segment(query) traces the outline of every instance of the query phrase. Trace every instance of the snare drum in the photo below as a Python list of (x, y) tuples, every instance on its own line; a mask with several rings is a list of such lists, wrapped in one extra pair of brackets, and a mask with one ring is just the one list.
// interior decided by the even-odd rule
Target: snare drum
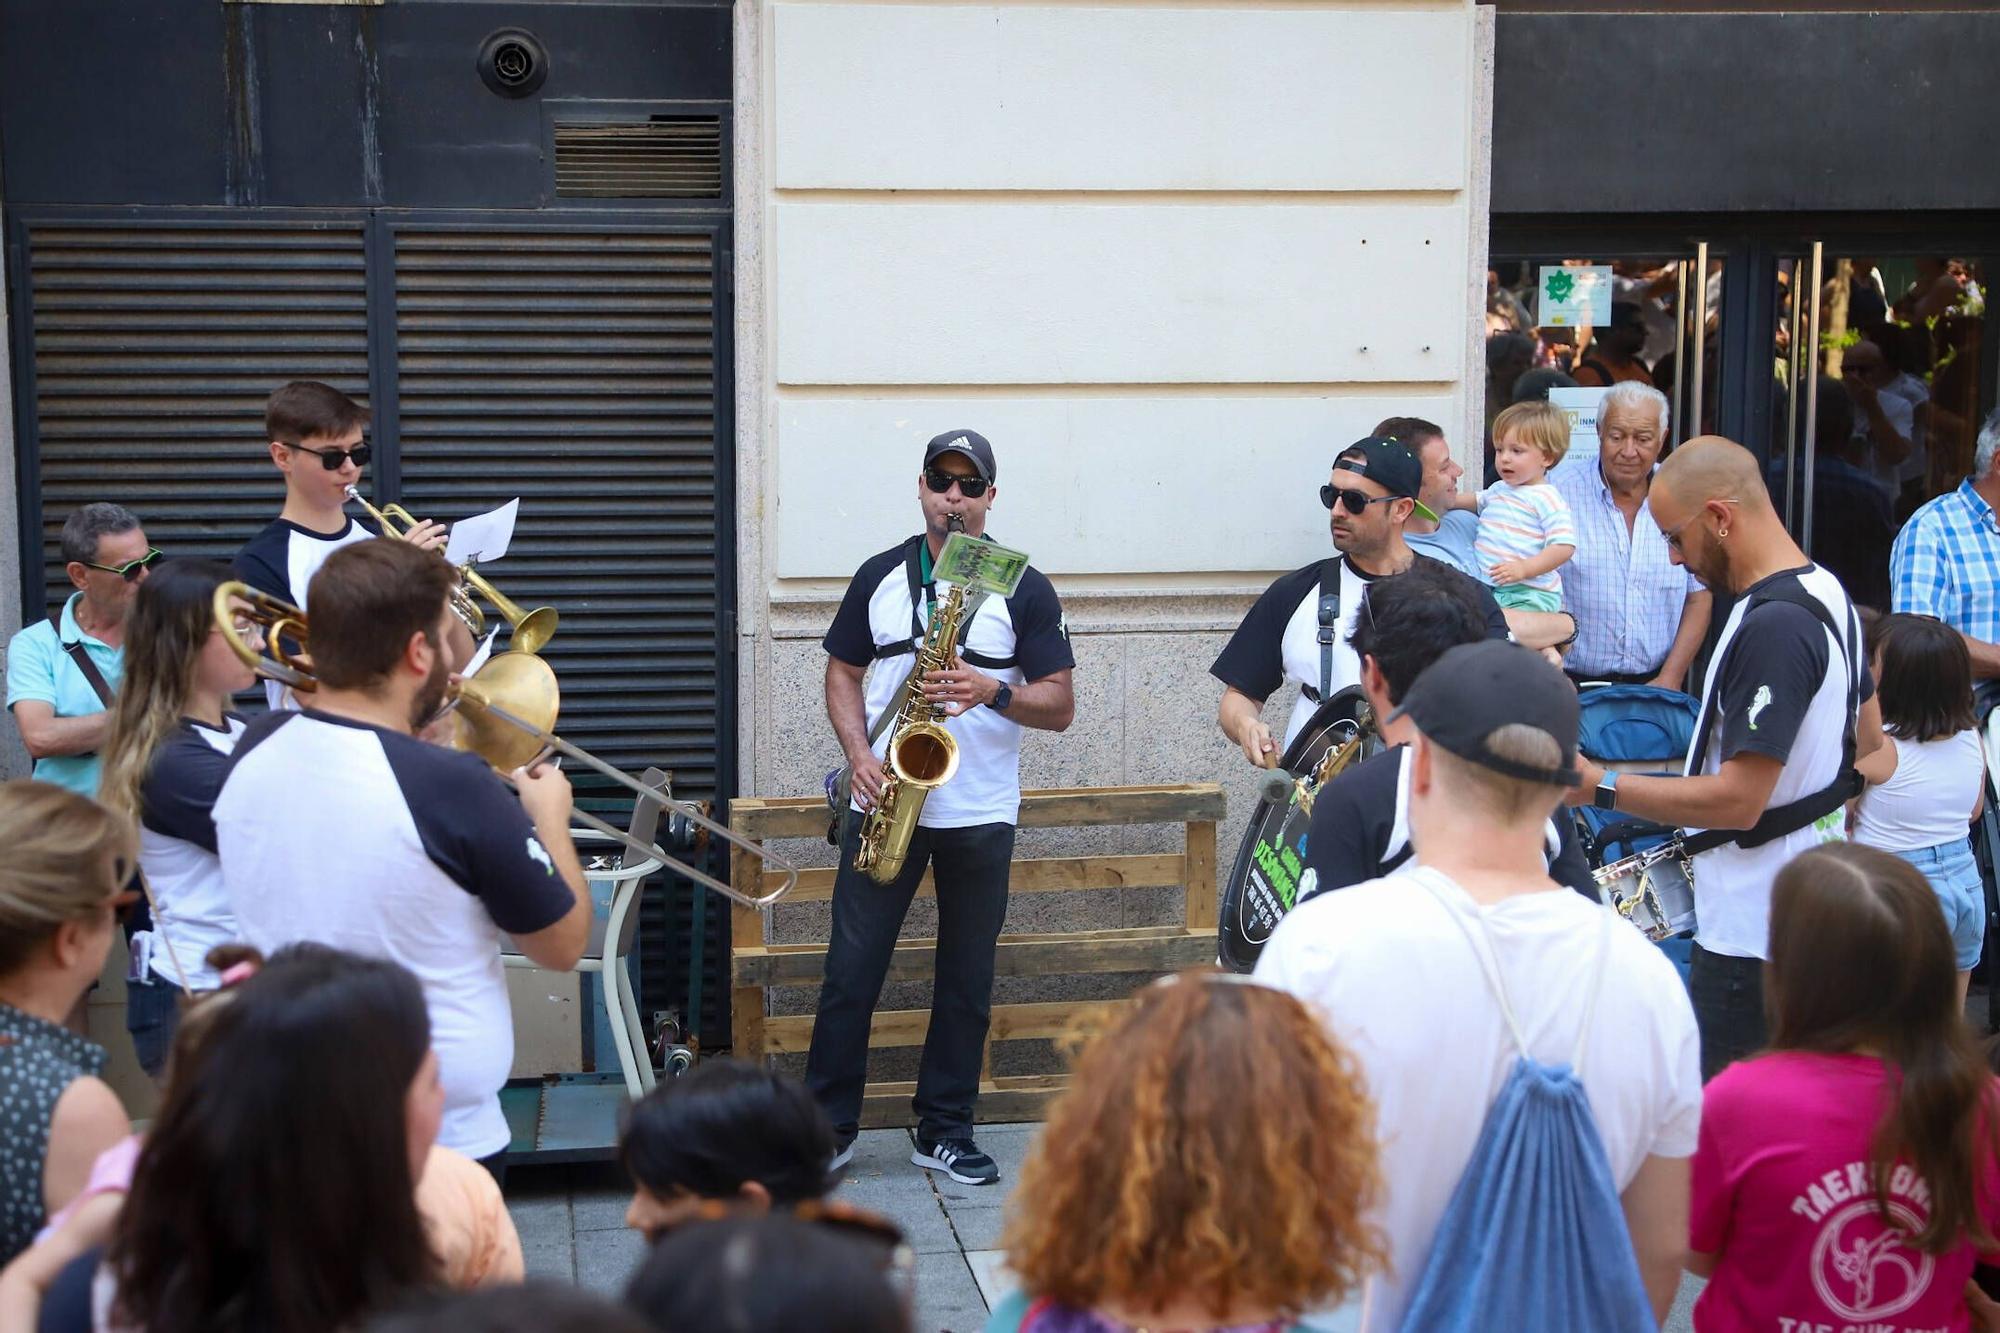
[(1660, 845), (1603, 867), (1593, 874), (1602, 900), (1656, 942), (1694, 930), (1696, 923), (1691, 864), (1679, 839), (1674, 838)]

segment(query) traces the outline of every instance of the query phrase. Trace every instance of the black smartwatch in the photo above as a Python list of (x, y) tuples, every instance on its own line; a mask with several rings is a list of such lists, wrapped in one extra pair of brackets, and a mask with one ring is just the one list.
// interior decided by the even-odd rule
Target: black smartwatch
[(1592, 804), (1596, 807), (1608, 811), (1615, 810), (1615, 791), (1619, 774), (1614, 770), (1606, 770), (1596, 787)]
[(996, 694), (988, 706), (998, 712), (1004, 713), (1010, 707), (1013, 696), (1012, 687), (1003, 682), (999, 684)]

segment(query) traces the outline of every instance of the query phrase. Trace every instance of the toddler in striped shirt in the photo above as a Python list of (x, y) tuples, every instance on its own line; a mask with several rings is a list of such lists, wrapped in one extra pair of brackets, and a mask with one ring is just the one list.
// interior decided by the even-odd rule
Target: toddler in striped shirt
[(1480, 520), (1475, 550), (1482, 577), (1493, 587), (1495, 600), (1504, 608), (1544, 611), (1562, 610), (1562, 584), (1558, 570), (1574, 553), (1577, 538), (1569, 508), (1548, 475), (1567, 450), (1569, 430), (1566, 414), (1544, 401), (1511, 405), (1496, 416), (1492, 428), (1496, 468), (1501, 480), (1474, 495), (1458, 495), (1453, 506), (1479, 510)]

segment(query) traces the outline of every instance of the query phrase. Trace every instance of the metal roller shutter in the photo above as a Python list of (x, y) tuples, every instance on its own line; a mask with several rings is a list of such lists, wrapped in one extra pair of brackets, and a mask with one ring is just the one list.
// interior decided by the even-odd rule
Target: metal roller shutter
[(276, 384), (310, 373), (365, 401), (368, 387), (368, 329), (363, 224), (182, 224), (124, 221), (33, 223), (26, 228), (26, 281), (15, 311), (32, 315), (32, 417), (39, 444), (42, 569), (50, 603), (71, 591), (57, 546), (62, 522), (77, 506), (102, 499), (122, 503), (139, 514), (151, 542), (172, 554), (225, 558), (277, 513), (283, 489), (263, 447), (263, 401)]
[(674, 772), (676, 793), (697, 798), (715, 790), (718, 736), (715, 242), (712, 230), (426, 226), (401, 223), (393, 227), (399, 428), (403, 503), (415, 514), (449, 521), (521, 497), (519, 521), (510, 554), (482, 571), (522, 607), (551, 604), (561, 613), (561, 630), (544, 654), (563, 684), (562, 735), (630, 773), (654, 764)]

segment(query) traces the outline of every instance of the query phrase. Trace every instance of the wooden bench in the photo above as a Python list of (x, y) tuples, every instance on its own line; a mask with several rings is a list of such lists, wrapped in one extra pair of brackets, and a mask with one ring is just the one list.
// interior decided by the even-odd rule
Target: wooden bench
[[(1018, 858), (1012, 863), (1010, 893), (1178, 886), (1185, 892), (1182, 924), (1066, 933), (1002, 935), (997, 945), (996, 976), (1051, 976), (1109, 973), (1164, 974), (1216, 960), (1217, 883), (1216, 835), (1226, 806), (1222, 788), (1211, 784), (1035, 790), (1022, 793), (1020, 828), (1184, 824), (1181, 852)], [(737, 905), (732, 922), (732, 1026), (735, 1054), (749, 1060), (808, 1050), (814, 1016), (769, 1016), (770, 989), (818, 985), (823, 975), (827, 943), (768, 944), (763, 913)], [(979, 1113), (986, 1122), (1037, 1119), (1066, 1080), (1062, 1074), (993, 1078), (990, 1069), (991, 1042), (1061, 1036), (1079, 1005), (1067, 1001), (995, 1004), (982, 1073)], [(730, 804), (731, 829), (755, 841), (824, 837), (829, 815), (820, 798), (739, 798)], [(928, 1030), (929, 1010), (888, 1010), (874, 1014), (870, 1049), (921, 1046)], [(909, 1125), (913, 1082), (869, 1086), (861, 1119), (864, 1126)], [(899, 940), (888, 973), (889, 980), (929, 980), (933, 972), (935, 939)], [(786, 902), (829, 900), (832, 895), (836, 868), (804, 869)], [(732, 885), (776, 887), (754, 856), (738, 852), (732, 867)], [(927, 871), (917, 893), (933, 896), (935, 887)]]

